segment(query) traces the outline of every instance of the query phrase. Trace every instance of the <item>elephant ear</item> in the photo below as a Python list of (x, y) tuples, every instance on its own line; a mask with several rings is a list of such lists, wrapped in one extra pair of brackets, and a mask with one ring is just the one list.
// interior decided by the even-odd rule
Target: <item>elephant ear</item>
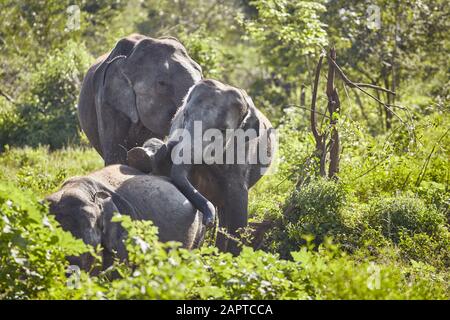
[(138, 219), (139, 218), (135, 210), (131, 204), (125, 199), (121, 196), (115, 192), (108, 190), (106, 191), (99, 191), (95, 193), (94, 199), (95, 203), (105, 210), (104, 214), (105, 213), (111, 217), (115, 211), (116, 212), (128, 215), (134, 219)]
[(104, 108), (114, 108), (127, 116), (133, 123), (137, 123), (139, 119), (136, 103), (136, 96), (131, 81), (122, 70), (122, 66), (128, 55), (132, 52), (135, 42), (129, 39), (123, 39), (118, 42), (116, 46), (109, 55), (96, 69), (93, 76), (95, 99), (97, 114)]
[(112, 221), (114, 212), (130, 215), (134, 220), (137, 216), (135, 211), (129, 202), (115, 192), (109, 191), (97, 191), (94, 197), (94, 201), (100, 208), (102, 215), (100, 219), (100, 224), (102, 231), (102, 244), (110, 253), (117, 252), (119, 259), (125, 259), (127, 255), (123, 241), (126, 235), (126, 232), (120, 224)]
[(239, 128), (244, 130), (245, 131), (251, 129), (255, 130), (256, 132), (256, 137), (260, 136), (260, 121), (257, 112), (257, 110), (252, 100), (245, 92), (241, 91), (242, 95), (247, 106), (247, 112), (244, 117), (239, 127)]

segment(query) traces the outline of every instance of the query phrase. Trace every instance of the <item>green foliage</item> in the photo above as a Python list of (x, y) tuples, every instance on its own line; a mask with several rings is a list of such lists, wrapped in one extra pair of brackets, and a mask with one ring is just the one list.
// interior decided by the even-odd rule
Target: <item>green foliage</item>
[(449, 249), (450, 245), (450, 234), (448, 229), (442, 228), (438, 233), (432, 236), (425, 233), (417, 233), (410, 236), (410, 232), (401, 232), (400, 235), (399, 246), (402, 256), (409, 261), (418, 261), (445, 271), (450, 267), (450, 253)]
[(74, 42), (70, 42), (64, 50), (58, 50), (48, 56), (46, 61), (31, 75), (33, 84), (30, 90), (30, 96), (26, 98), (23, 104), (18, 107), (18, 112), (21, 120), (16, 129), (16, 133), (9, 144), (14, 145), (23, 145), (36, 146), (43, 143), (53, 148), (59, 148), (66, 145), (80, 142), (76, 105), (83, 75), (91, 61), (90, 55), (81, 47)]
[(255, 0), (250, 3), (258, 10), (257, 18), (244, 21), (246, 30), (255, 42), (268, 51), (263, 54), (270, 66), (274, 67), (278, 66), (287, 68), (279, 71), (291, 76), (293, 71), (288, 69), (292, 68), (299, 67), (299, 63), (296, 59), (308, 54), (317, 52), (317, 46), (327, 44), (326, 34), (323, 29), (324, 25), (318, 20), (318, 14), (324, 11), (325, 7), (318, 2), (306, 1), (286, 1), (264, 0)]
[(441, 278), (434, 281), (430, 287), (430, 273), (424, 270), (423, 265), (416, 268), (403, 268), (392, 262), (388, 265), (381, 263), (356, 261), (333, 245), (327, 244), (318, 248), (318, 252), (312, 252), (305, 249), (292, 253), (294, 261), (300, 262), (304, 269), (300, 278), (306, 280), (306, 287), (309, 288), (310, 297), (317, 299), (358, 299), (362, 297), (366, 299), (423, 299), (427, 297), (442, 297), (446, 296), (445, 279)]
[[(67, 291), (65, 273), (68, 263), (64, 262), (65, 256), (78, 255), (88, 250), (85, 244), (80, 240), (76, 240), (68, 233), (63, 231), (53, 217), (47, 214), (44, 205), (39, 204), (36, 197), (30, 191), (24, 192), (9, 184), (0, 184), (0, 230), (0, 288), (0, 299), (9, 299), (37, 298), (43, 295), (47, 297)], [(71, 297), (70, 292), (64, 293)]]
[(345, 217), (342, 210), (345, 204), (345, 191), (341, 185), (333, 181), (329, 181), (322, 179), (307, 184), (293, 193), (292, 197), (288, 203), (290, 207), (286, 210), (283, 223), (285, 229), (283, 235), (279, 235), (281, 244), (285, 238), (286, 245), (290, 249), (287, 253), (301, 246), (304, 242), (304, 235), (312, 235), (317, 243), (321, 243), (325, 237), (335, 234), (344, 233), (348, 228), (345, 223)]
[(302, 123), (302, 111), (292, 108), (281, 120), (282, 124), (279, 128), (280, 142), (279, 158), (281, 162), (276, 173), (266, 177), (251, 191), (250, 211), (255, 220), (273, 220), (273, 227), (268, 231), (263, 246), (266, 250), (279, 253), (285, 258), (289, 258), (289, 253), (311, 242), (318, 246), (328, 237), (332, 237), (334, 242), (339, 244), (341, 249), (355, 257), (368, 258), (391, 263), (397, 263), (408, 269), (413, 260), (423, 263), (439, 273), (448, 266), (448, 223), (445, 218), (449, 211), (447, 182), (448, 160), (446, 125), (448, 117), (437, 114), (422, 118), (416, 127), (416, 143), (410, 141), (407, 130), (400, 130), (374, 138), (360, 125), (345, 117), (340, 129), (344, 152), (341, 158), (341, 170), (339, 182), (318, 179), (317, 167), (311, 156), (314, 150), (314, 141)]
[(191, 57), (202, 66), (203, 75), (205, 78), (220, 79), (228, 79), (231, 77), (227, 73), (238, 62), (237, 58), (230, 54), (224, 48), (220, 46), (220, 38), (207, 35), (207, 33), (203, 28), (194, 34), (180, 33), (180, 39), (187, 49)]
[(326, 45), (327, 41), (324, 26), (318, 19), (318, 15), (326, 9), (320, 2), (303, 1), (256, 0), (249, 3), (257, 10), (257, 16), (245, 19), (242, 15), (238, 18), (246, 33), (247, 38), (251, 40), (257, 48), (260, 56), (259, 67), (263, 70), (266, 76), (255, 81), (250, 90), (255, 99), (257, 105), (274, 118), (280, 116), (280, 111), (290, 104), (298, 102), (300, 85), (306, 81), (305, 67), (308, 63), (310, 58), (315, 56), (320, 51), (320, 47)]
[(0, 99), (0, 151), (2, 150), (4, 145), (12, 141), (15, 135), (16, 129), (20, 122), (20, 117), (15, 108), (14, 104), (11, 103), (6, 99), (2, 97)]
[(93, 149), (75, 148), (68, 148), (50, 152), (48, 148), (42, 147), (34, 149), (30, 148), (7, 148), (0, 156), (0, 166), (6, 170), (0, 171), (0, 181), (7, 181), (19, 187), (23, 190), (28, 190), (39, 196), (44, 196), (49, 194), (57, 189), (61, 185), (63, 181), (73, 176), (86, 174), (102, 167), (103, 161), (99, 155)]
[(425, 233), (431, 235), (437, 232), (441, 226), (445, 224), (445, 218), (441, 213), (432, 208), (426, 206), (420, 199), (409, 197), (404, 197), (386, 198), (376, 198), (372, 200), (367, 216), (368, 224), (374, 227), (381, 227), (383, 235), (395, 241), (399, 241), (400, 231), (406, 232), (411, 234), (418, 233)]
[(121, 217), (119, 219), (129, 232), (127, 247), (130, 253), (130, 260), (138, 267), (122, 274), (124, 278), (113, 282), (109, 298), (128, 298), (151, 299), (159, 298), (232, 299), (358, 299), (385, 299), (446, 298), (444, 279), (435, 280), (432, 285), (424, 278), (410, 279), (418, 274), (418, 270), (410, 270), (406, 276), (399, 267), (365, 262), (359, 262), (340, 252), (339, 248), (328, 243), (315, 251), (304, 249), (292, 253), (293, 261), (280, 260), (278, 256), (245, 248), (239, 257), (233, 258), (230, 254), (218, 253), (217, 249), (207, 248), (191, 251), (180, 249), (173, 243), (162, 244), (154, 240), (156, 233), (148, 222), (131, 222), (129, 218)]
[[(2, 1), (0, 7), (0, 168), (0, 298), (101, 299), (449, 299), (450, 236), (448, 218), (450, 212), (449, 163), (450, 156), (448, 58), (443, 52), (448, 48), (446, 1), (372, 1), (381, 9), (381, 30), (367, 28), (367, 3), (345, 1), (279, 1), (269, 0), (241, 1), (200, 0), (172, 1), (109, 0), (80, 2), (80, 29), (70, 30), (66, 26), (70, 1)], [(148, 222), (117, 217), (127, 230), (128, 263), (116, 261), (110, 269), (95, 276), (81, 272), (78, 289), (68, 288), (66, 256), (86, 251), (95, 252), (61, 230), (39, 200), (54, 191), (69, 177), (85, 174), (102, 167), (103, 161), (93, 149), (85, 147), (77, 123), (75, 106), (83, 75), (95, 57), (110, 50), (118, 39), (134, 31), (155, 37), (169, 35), (179, 38), (202, 68), (205, 76), (245, 88), (259, 107), (278, 128), (280, 146), (278, 170), (267, 175), (250, 190), (250, 219), (254, 222), (265, 220), (272, 222), (259, 252), (245, 246), (240, 256), (234, 257), (207, 246), (193, 251), (184, 250), (176, 243), (159, 243), (156, 238), (157, 230)], [(399, 105), (388, 129), (385, 108), (337, 82), (342, 107), (338, 123), (342, 149), (338, 182), (318, 178), (315, 144), (309, 128), (310, 88), (318, 53), (328, 42), (337, 48), (337, 61), (352, 80), (387, 86), (397, 91), (395, 101), (383, 93), (373, 93), (379, 98)], [(322, 76), (316, 109), (322, 113), (327, 103)], [(319, 132), (328, 130), (319, 113)], [(302, 87), (306, 98), (298, 108)]]
[[(1, 238), (0, 247), (2, 260), (0, 278), (3, 298), (47, 298), (120, 299), (203, 299), (211, 298), (234, 299), (448, 299), (445, 270), (448, 266), (448, 231), (441, 229), (431, 235), (420, 233), (401, 233), (397, 249), (388, 239), (371, 227), (362, 233), (359, 225), (355, 226), (348, 208), (349, 190), (338, 183), (322, 180), (312, 182), (293, 194), (297, 208), (284, 221), (291, 222), (304, 221), (305, 225), (297, 224), (298, 231), (292, 238), (285, 225), (280, 226), (279, 241), (284, 247), (278, 247), (281, 253), (293, 252), (288, 260), (281, 259), (277, 254), (245, 248), (239, 257), (221, 253), (211, 246), (191, 251), (183, 249), (176, 243), (161, 243), (156, 240), (157, 230), (147, 221), (131, 221), (125, 216), (114, 218), (122, 223), (128, 232), (126, 243), (129, 254), (129, 264), (116, 262), (112, 268), (96, 276), (81, 273), (78, 290), (67, 286), (65, 255), (72, 254), (84, 246), (59, 229), (55, 221), (37, 201), (36, 194), (45, 194), (46, 186), (60, 183), (58, 173), (61, 168), (69, 177), (77, 173), (89, 172), (102, 164), (95, 152), (73, 149), (49, 153), (45, 148), (29, 149), (11, 149), (0, 157), (0, 163), (12, 173), (10, 183), (0, 183)], [(39, 170), (47, 173), (42, 177), (30, 178), (30, 183), (21, 182), (21, 165), (40, 168), (32, 175), (39, 175)], [(354, 236), (350, 239), (360, 247), (350, 255), (346, 248), (349, 242), (341, 235), (345, 232)], [(322, 237), (322, 241), (298, 238), (302, 231), (312, 233)], [(332, 245), (325, 235), (333, 235), (340, 245)], [(108, 275), (114, 273), (121, 276), (113, 280)], [(11, 184), (23, 183), (21, 189)], [(334, 210), (333, 203), (337, 204), (339, 210)], [(30, 276), (24, 270), (31, 270)]]

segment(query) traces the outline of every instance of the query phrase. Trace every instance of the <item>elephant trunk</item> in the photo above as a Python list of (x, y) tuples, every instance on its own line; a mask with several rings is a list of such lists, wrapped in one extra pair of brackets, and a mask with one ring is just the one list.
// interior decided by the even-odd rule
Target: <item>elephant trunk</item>
[(192, 168), (192, 165), (180, 164), (173, 164), (171, 170), (171, 177), (173, 182), (177, 187), (193, 205), (193, 206), (203, 214), (203, 222), (207, 228), (213, 226), (216, 213), (213, 204), (209, 201), (197, 190), (193, 186), (188, 179), (189, 174)]

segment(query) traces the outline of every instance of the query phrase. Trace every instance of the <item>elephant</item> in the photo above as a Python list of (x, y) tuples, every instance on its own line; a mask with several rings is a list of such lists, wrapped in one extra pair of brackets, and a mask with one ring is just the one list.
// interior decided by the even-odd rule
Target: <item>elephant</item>
[[(170, 134), (165, 143), (157, 139), (151, 139), (142, 146), (129, 150), (127, 156), (129, 165), (144, 171), (170, 176), (173, 182), (198, 210), (203, 213), (203, 223), (210, 227), (214, 221), (217, 207), (220, 228), (224, 228), (233, 237), (238, 236), (238, 230), (247, 226), (248, 218), (248, 191), (264, 174), (272, 162), (276, 142), (274, 130), (270, 122), (256, 107), (244, 90), (223, 84), (215, 80), (206, 79), (199, 82), (191, 88), (182, 107), (178, 111), (172, 121)], [(216, 244), (220, 250), (238, 254), (240, 249), (236, 241), (230, 241), (227, 235), (219, 233), (216, 240)], [(211, 153), (216, 161), (211, 161), (204, 157), (213, 139), (206, 139), (206, 135), (215, 136), (216, 146), (222, 147)], [(200, 148), (196, 148), (196, 122), (201, 124), (200, 132), (201, 136)], [(239, 133), (244, 133), (244, 138), (239, 145), (235, 140)], [(230, 134), (221, 139), (217, 132), (223, 136), (226, 132)], [(239, 154), (244, 156), (244, 161), (239, 161)]]
[[(202, 213), (196, 210), (181, 192), (170, 182), (168, 178), (145, 174), (132, 167), (117, 164), (108, 166), (85, 176), (71, 178), (64, 183), (60, 190), (52, 194), (46, 198), (49, 204), (49, 212), (53, 214), (64, 230), (71, 232), (74, 236), (95, 247), (100, 244), (102, 248), (103, 260), (103, 269), (112, 264), (114, 252), (121, 261), (127, 259), (127, 253), (123, 242), (126, 232), (119, 223), (110, 221), (114, 212), (130, 216), (133, 220), (150, 220), (159, 228), (159, 241), (180, 241), (184, 248), (191, 249), (199, 247), (203, 240), (205, 229), (202, 223)], [(77, 257), (68, 257), (69, 261), (85, 270), (89, 270), (93, 263), (93, 257), (87, 253)]]
[(83, 81), (78, 103), (78, 116), (81, 127), (91, 144), (104, 159), (105, 165), (126, 163), (126, 151), (135, 146), (140, 146), (148, 139), (154, 137), (163, 138), (167, 136), (169, 132), (171, 119), (182, 104), (182, 100), (189, 88), (202, 79), (202, 69), (188, 54), (185, 48), (176, 38), (168, 37), (155, 39), (139, 34), (133, 34), (118, 41), (110, 53), (102, 56), (89, 68)]

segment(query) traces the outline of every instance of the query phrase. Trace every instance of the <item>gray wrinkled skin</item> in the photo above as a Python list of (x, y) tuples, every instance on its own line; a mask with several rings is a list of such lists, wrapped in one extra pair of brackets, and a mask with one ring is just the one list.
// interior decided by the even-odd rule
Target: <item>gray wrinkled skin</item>
[[(124, 229), (117, 223), (111, 221), (114, 212), (129, 215), (134, 219), (150, 220), (159, 228), (159, 237), (161, 241), (180, 241), (185, 248), (191, 249), (199, 246), (203, 240), (204, 230), (202, 223), (202, 214), (196, 210), (181, 192), (166, 178), (145, 174), (133, 168), (123, 165), (111, 165), (86, 176), (73, 178), (66, 181), (60, 190), (46, 198), (50, 204), (50, 211), (61, 225), (64, 230), (69, 231), (76, 237), (82, 239), (85, 243), (95, 246), (101, 244), (103, 248), (103, 264), (105, 268), (111, 264), (114, 251), (120, 259), (126, 259), (127, 254), (122, 241), (126, 235)], [(84, 255), (80, 257), (70, 257), (70, 261), (88, 271), (92, 263), (92, 257)]]
[(168, 135), (171, 119), (181, 105), (184, 97), (190, 88), (203, 77), (200, 66), (189, 57), (183, 45), (176, 39), (171, 37), (156, 39), (137, 34), (133, 34), (118, 41), (114, 49), (108, 54), (102, 56), (90, 67), (84, 79), (79, 99), (78, 110), (80, 125), (92, 145), (104, 159), (105, 165), (114, 164), (125, 164), (126, 151), (143, 143), (148, 139), (154, 137), (163, 138)]
[[(271, 123), (256, 107), (244, 91), (214, 80), (202, 80), (191, 88), (185, 102), (173, 119), (168, 141), (155, 152), (155, 148), (163, 144), (155, 139), (148, 142), (143, 147), (130, 150), (128, 154), (129, 164), (145, 171), (160, 174), (167, 174), (171, 177), (173, 182), (191, 202), (195, 207), (203, 213), (204, 224), (209, 227), (215, 215), (215, 206), (218, 210), (219, 227), (225, 228), (231, 235), (236, 236), (239, 229), (247, 226), (248, 206), (248, 191), (263, 175), (261, 168), (268, 166), (260, 163), (252, 164), (199, 164), (191, 165), (187, 164), (175, 165), (171, 163), (170, 153), (179, 142), (176, 132), (181, 128), (189, 131), (191, 135), (194, 121), (202, 121), (204, 131), (210, 128), (223, 129), (254, 129), (258, 134), (251, 147), (248, 143), (245, 148), (246, 155), (250, 156), (258, 150), (254, 147), (260, 145), (264, 138), (269, 147), (273, 141), (273, 136), (261, 133), (272, 128)], [(235, 254), (239, 253), (239, 249), (236, 243), (219, 233), (216, 244), (222, 251), (229, 251)], [(273, 154), (268, 154), (268, 158), (272, 161)], [(166, 169), (168, 161), (170, 169)]]

